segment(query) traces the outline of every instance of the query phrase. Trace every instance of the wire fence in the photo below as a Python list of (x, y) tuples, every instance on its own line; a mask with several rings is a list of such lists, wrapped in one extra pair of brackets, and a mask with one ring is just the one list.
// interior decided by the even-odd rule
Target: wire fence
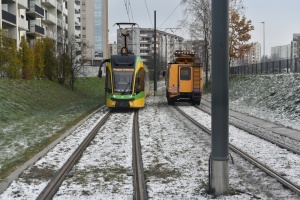
[(289, 59), (273, 61), (269, 61), (261, 63), (257, 63), (230, 67), (229, 73), (233, 75), (250, 74), (267, 74), (288, 73), (299, 73), (300, 71), (300, 58), (296, 58), (294, 59)]

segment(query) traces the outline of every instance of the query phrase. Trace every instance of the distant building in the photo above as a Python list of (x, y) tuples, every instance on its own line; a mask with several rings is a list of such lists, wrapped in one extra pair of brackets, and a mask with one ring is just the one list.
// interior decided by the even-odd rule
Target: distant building
[(202, 40), (187, 40), (183, 42), (184, 49), (188, 50), (192, 50), (197, 53), (197, 55), (200, 59), (202, 63), (204, 60), (204, 41)]
[(117, 47), (117, 45), (115, 41), (114, 44), (109, 44), (109, 56), (108, 57), (112, 56), (110, 55), (114, 55), (118, 54)]
[(261, 47), (260, 43), (254, 43), (253, 42), (252, 47), (249, 52), (247, 52), (245, 56), (246, 56), (246, 59), (248, 64), (252, 64), (260, 62), (261, 58)]
[(253, 64), (261, 62), (261, 44), (259, 43), (253, 43), (252, 46), (248, 52), (246, 52), (243, 58), (236, 59), (232, 61), (230, 66), (237, 66), (242, 65)]
[(74, 18), (75, 26), (75, 35), (77, 39), (78, 45), (81, 49), (81, 58), (92, 61), (93, 64), (98, 63), (104, 58), (108, 58), (108, 12), (108, 0), (69, 0), (70, 2), (75, 1), (75, 14)]
[(274, 60), (290, 59), (291, 57), (291, 44), (287, 44), (289, 45), (275, 46), (277, 47), (271, 47), (271, 59)]
[[(154, 46), (154, 29), (150, 28), (124, 28), (123, 30), (127, 31), (130, 35), (127, 40), (127, 46), (130, 52), (135, 54), (139, 54), (144, 62), (150, 62), (153, 60)], [(156, 43), (157, 58), (164, 62), (165, 68), (168, 63), (174, 60), (174, 54), (175, 50), (179, 50), (184, 49), (183, 44), (184, 38), (179, 36), (162, 31), (157, 30), (156, 32), (157, 36)], [(118, 54), (120, 50), (125, 44), (121, 38), (120, 29), (117, 29), (117, 42)]]
[(297, 67), (297, 71), (299, 72), (300, 64), (300, 33), (296, 33), (298, 34), (293, 34), (293, 41), (291, 43), (291, 56), (293, 65), (293, 69), (291, 70), (295, 70), (296, 66)]

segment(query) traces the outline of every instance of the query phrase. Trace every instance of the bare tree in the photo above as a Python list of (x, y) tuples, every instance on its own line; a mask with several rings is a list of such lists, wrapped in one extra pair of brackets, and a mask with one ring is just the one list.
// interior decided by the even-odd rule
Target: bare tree
[(69, 72), (69, 83), (71, 90), (74, 90), (74, 85), (76, 80), (79, 76), (80, 75), (84, 75), (83, 71), (84, 65), (84, 60), (79, 57), (79, 55), (77, 55), (77, 49), (76, 40), (74, 35), (70, 35), (66, 43), (67, 47), (67, 54), (69, 59), (68, 64), (69, 64), (68, 68)]
[[(185, 19), (180, 21), (181, 26), (188, 28), (192, 39), (204, 40), (204, 63), (206, 70), (206, 82), (205, 87), (207, 87), (208, 81), (208, 70), (210, 65), (211, 55), (211, 0), (181, 0), (181, 3), (186, 6), (185, 11)], [(245, 43), (251, 38), (250, 31), (254, 29), (251, 23), (251, 20), (246, 20), (244, 13), (244, 8), (242, 4), (242, 0), (230, 0), (230, 12), (229, 31), (230, 39), (229, 37), (230, 45), (229, 44), (230, 52), (230, 58), (234, 57), (239, 58), (243, 56), (252, 46)]]
[(58, 63), (55, 69), (59, 84), (63, 85), (70, 74), (70, 56), (68, 52), (68, 38), (67, 40), (64, 36), (63, 44), (57, 49), (57, 63)]
[(182, 0), (181, 2), (185, 7), (186, 5), (185, 12), (185, 19), (181, 20), (180, 24), (185, 27), (188, 28), (192, 39), (195, 40), (203, 40), (203, 46), (204, 62), (206, 77), (205, 87), (208, 87), (208, 75), (211, 57), (211, 1), (209, 0)]

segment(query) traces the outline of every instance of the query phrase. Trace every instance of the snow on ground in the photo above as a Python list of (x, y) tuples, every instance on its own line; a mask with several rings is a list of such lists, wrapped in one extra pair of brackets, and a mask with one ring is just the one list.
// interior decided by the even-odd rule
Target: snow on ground
[[(300, 130), (300, 74), (276, 74), (274, 75), (266, 75), (238, 77), (237, 76), (238, 82), (232, 82), (229, 86), (230, 105), (230, 109), (273, 122), (281, 125), (295, 129)], [(204, 98), (211, 99), (210, 95), (208, 95)]]
[[(157, 96), (151, 94), (147, 100), (147, 105), (144, 109), (140, 109), (140, 129), (145, 175), (150, 199), (212, 199), (206, 192), (208, 181), (208, 161), (210, 153), (210, 137), (201, 131), (191, 123), (187, 121), (178, 113), (167, 105), (164, 93), (163, 82), (160, 81)], [(109, 187), (109, 182), (105, 182), (100, 172), (95, 175), (90, 174), (86, 177), (88, 181), (73, 183), (73, 179), (80, 170), (104, 166), (111, 167), (123, 165), (124, 173), (131, 169), (130, 164), (130, 145), (129, 138), (131, 134), (131, 125), (128, 124), (122, 128), (103, 130), (95, 139), (102, 143), (100, 148), (92, 145), (83, 156), (81, 161), (71, 172), (72, 176), (66, 180), (55, 199), (132, 199), (131, 195), (125, 192), (132, 191), (130, 177), (124, 178), (125, 185), (119, 188)], [(298, 101), (300, 93), (295, 94), (285, 91), (275, 84), (285, 85), (280, 75), (273, 75), (268, 77), (257, 76), (258, 81), (255, 85), (253, 78), (247, 78), (242, 83), (230, 88), (231, 107), (246, 113), (266, 118), (275, 122), (299, 129), (299, 105)], [(299, 199), (300, 197), (292, 192), (283, 188), (279, 183), (232, 152), (234, 163), (229, 162), (229, 184), (231, 191), (237, 190), (242, 192), (234, 195), (218, 197), (217, 199), (252, 199), (257, 196), (263, 199)], [(62, 165), (67, 157), (80, 142), (91, 127), (83, 125), (77, 128), (75, 132), (49, 152), (46, 156), (30, 167), (27, 171), (11, 184), (5, 192), (0, 195), (0, 199), (35, 199), (39, 191), (46, 185), (47, 181), (35, 183), (33, 178), (25, 175), (31, 170), (35, 170), (47, 163), (53, 163), (55, 169)], [(288, 177), (299, 183), (299, 157), (283, 150), (277, 149), (268, 143), (246, 135), (235, 128), (230, 128), (230, 141), (254, 154), (260, 153), (260, 159), (277, 168), (283, 169)], [(185, 112), (192, 112), (198, 120), (202, 118), (209, 128), (210, 117), (204, 113), (197, 110), (190, 110), (192, 106), (184, 106)], [(120, 151), (110, 150), (111, 138), (118, 136), (119, 144), (127, 144), (127, 148), (120, 147)], [(287, 81), (288, 86), (298, 91), (299, 85)], [(248, 87), (252, 84), (263, 97), (256, 97), (253, 89)], [(84, 123), (93, 124), (101, 118), (100, 114), (91, 120)], [(267, 90), (267, 86), (263, 79), (267, 80), (273, 84), (273, 89)], [(263, 106), (264, 114), (258, 109), (248, 109), (250, 108), (258, 108)], [(275, 159), (270, 159), (269, 150), (274, 151), (271, 156)], [(269, 101), (276, 105), (280, 102), (284, 104), (272, 106)], [(300, 80), (295, 76), (292, 80)], [(289, 80), (292, 75), (286, 75)], [(269, 103), (263, 103), (264, 98)], [(276, 93), (272, 92), (277, 87)], [(243, 97), (242, 92), (247, 93)], [(287, 113), (293, 111), (292, 115)], [(282, 97), (286, 101), (281, 101)], [(130, 119), (130, 115), (125, 118)], [(264, 93), (261, 91), (270, 91)], [(205, 98), (209, 98), (209, 94)], [(97, 191), (101, 188), (101, 192)]]
[[(128, 176), (128, 172), (132, 172), (132, 131), (133, 113), (116, 113), (111, 116), (112, 120), (107, 124), (101, 128), (90, 146), (86, 150), (79, 161), (71, 171), (72, 176), (66, 179), (53, 199), (61, 200), (70, 199), (74, 200), (89, 199), (128, 199), (132, 198), (133, 188), (132, 182), (133, 182), (132, 176)], [(112, 124), (116, 124), (113, 127)]]
[[(271, 167), (273, 170), (285, 175), (286, 178), (299, 185), (300, 185), (300, 168), (296, 166), (300, 166), (300, 156), (279, 147), (269, 142), (247, 133), (233, 126), (229, 126), (229, 143), (244, 151), (248, 154), (257, 159), (262, 163), (266, 165)], [(190, 106), (183, 107), (179, 107), (201, 124), (205, 125), (209, 129), (211, 130), (211, 116), (201, 111), (196, 110)], [(300, 144), (298, 141), (298, 145)]]
[[(28, 168), (21, 174), (19, 178), (12, 182), (12, 183), (6, 191), (0, 195), (0, 200), (17, 199), (35, 199), (38, 195), (44, 188), (56, 170), (60, 169), (67, 160), (85, 138), (87, 135), (99, 121), (100, 121), (104, 114), (102, 112), (98, 112), (82, 124), (72, 133), (67, 137), (59, 143), (44, 156), (40, 159), (33, 165)], [(41, 180), (39, 177), (46, 174), (49, 174), (47, 178)]]

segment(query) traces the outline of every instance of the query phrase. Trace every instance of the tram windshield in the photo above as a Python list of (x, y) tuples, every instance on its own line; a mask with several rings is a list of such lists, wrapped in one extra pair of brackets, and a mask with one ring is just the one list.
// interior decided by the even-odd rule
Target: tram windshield
[(127, 93), (131, 93), (133, 76), (133, 71), (114, 71), (114, 91), (116, 92)]

